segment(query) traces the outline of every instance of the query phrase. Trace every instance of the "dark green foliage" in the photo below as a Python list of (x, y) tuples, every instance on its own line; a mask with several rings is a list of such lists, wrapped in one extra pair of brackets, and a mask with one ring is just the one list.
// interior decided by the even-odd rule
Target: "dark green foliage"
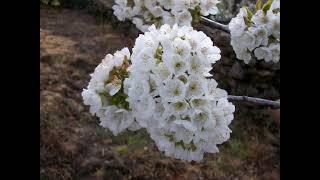
[(63, 0), (40, 0), (40, 4), (44, 5), (45, 6), (57, 7), (61, 6), (61, 1)]
[(67, 8), (78, 8), (80, 9), (85, 8), (89, 5), (89, 1), (91, 0), (60, 0), (63, 1), (63, 6)]
[(62, 8), (60, 7), (69, 8), (76, 8), (80, 9), (85, 8), (89, 5), (89, 1), (91, 0), (40, 0), (40, 5), (47, 6), (45, 7)]

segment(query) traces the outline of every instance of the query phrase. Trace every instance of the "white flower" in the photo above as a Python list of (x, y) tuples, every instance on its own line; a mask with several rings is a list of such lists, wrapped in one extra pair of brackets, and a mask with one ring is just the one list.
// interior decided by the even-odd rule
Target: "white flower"
[(164, 86), (161, 87), (160, 91), (160, 95), (168, 102), (176, 101), (181, 100), (183, 100), (185, 96), (186, 91), (186, 87), (184, 83), (181, 81), (177, 79), (171, 79), (167, 81)]
[[(129, 97), (135, 99), (135, 100), (139, 100), (143, 98), (149, 93), (150, 89), (150, 87), (148, 81), (143, 79), (139, 80), (137, 80), (129, 81), (132, 79), (126, 79), (124, 83), (126, 86), (128, 93), (127, 93)], [(143, 77), (142, 75), (141, 77)], [(126, 83), (127, 82), (129, 83)]]
[(173, 8), (171, 8), (175, 11), (178, 11), (187, 10), (190, 6), (191, 1), (189, 0), (175, 0), (174, 3)]
[(116, 3), (112, 8), (114, 11), (115, 16), (119, 19), (117, 20), (123, 21), (127, 18), (131, 18), (134, 15), (133, 12), (132, 8), (127, 6), (127, 0), (116, 0), (115, 3)]
[(136, 121), (133, 121), (133, 122), (127, 129), (131, 131), (136, 131), (142, 128), (141, 127)]
[(238, 46), (242, 48), (247, 49), (250, 51), (252, 51), (256, 46), (255, 47), (256, 43), (256, 38), (250, 31), (246, 31), (244, 34), (237, 39), (238, 41)]
[(267, 62), (268, 62), (272, 60), (272, 53), (268, 47), (260, 47), (256, 49), (255, 49), (254, 53), (258, 60), (266, 59), (264, 60)]
[(206, 79), (199, 77), (200, 76), (190, 75), (188, 81), (188, 85), (187, 94), (189, 98), (191, 98), (200, 97), (204, 95), (205, 91), (206, 83), (207, 83)]
[(128, 61), (130, 58), (130, 52), (128, 48), (123, 48), (122, 50), (118, 51), (115, 52), (113, 58), (114, 66), (119, 67), (123, 64), (123, 62), (125, 59), (125, 57)]
[(182, 26), (191, 26), (192, 18), (191, 13), (187, 10), (183, 10), (183, 11), (175, 13), (174, 13), (176, 18), (175, 21), (178, 24)]
[(224, 120), (223, 122), (221, 118), (217, 118), (218, 121), (221, 126), (221, 123), (227, 123), (224, 125), (229, 125), (233, 119), (234, 118), (233, 114), (235, 110), (235, 106), (232, 103), (228, 102), (227, 98), (220, 98), (218, 101), (217, 105), (217, 109), (222, 109)]
[(169, 10), (173, 7), (174, 1), (177, 1), (175, 0), (158, 0), (158, 3), (166, 9)]
[[(156, 76), (162, 81), (164, 81), (171, 77), (172, 77), (172, 73), (170, 72), (169, 67), (165, 64), (167, 63), (162, 62), (157, 65), (159, 66), (157, 66), (152, 69), (153, 74), (154, 72)], [(174, 71), (173, 69), (172, 71)]]
[(210, 101), (203, 97), (197, 97), (195, 98), (191, 98), (190, 101), (191, 107), (195, 109), (196, 110), (204, 110), (208, 108), (206, 107), (210, 107), (209, 103)]
[(155, 107), (155, 102), (152, 96), (146, 96), (140, 99), (141, 100), (132, 101), (129, 99), (130, 102), (133, 102), (130, 106), (132, 110), (134, 117), (140, 117), (136, 119), (140, 126), (145, 128), (149, 126), (150, 126), (151, 120)]
[(90, 107), (90, 113), (94, 114), (98, 113), (98, 112), (102, 106), (102, 102), (100, 96), (98, 94), (91, 90), (87, 90), (85, 88), (82, 92), (82, 95), (84, 102), (85, 105), (89, 105)]
[[(276, 62), (280, 62), (280, 49), (275, 47), (280, 45), (280, 0), (274, 0), (271, 5), (269, 9), (265, 10), (260, 9), (253, 13), (253, 17), (249, 18), (246, 8), (241, 8), (237, 16), (230, 21), (229, 26), (231, 37), (231, 44), (236, 54), (237, 59), (243, 60), (247, 65), (254, 56), (259, 60), (264, 60), (267, 62), (271, 61)], [(273, 52), (270, 52), (272, 48)]]
[(142, 19), (134, 17), (133, 19), (132, 17), (132, 23), (135, 24), (137, 28), (143, 32), (147, 31), (149, 27), (150, 26), (145, 25)]
[(197, 49), (196, 52), (199, 56), (200, 59), (207, 59), (207, 62), (212, 63), (212, 64), (219, 60), (220, 60), (221, 56), (220, 54), (221, 52), (219, 48), (215, 46), (213, 46), (213, 42), (209, 38), (205, 38), (207, 39), (204, 39)]
[(181, 56), (174, 54), (169, 55), (163, 57), (163, 59), (171, 73), (174, 74), (178, 75), (182, 74), (187, 71), (188, 67), (188, 62), (186, 62)]
[(262, 10), (258, 10), (252, 17), (251, 21), (257, 26), (266, 26), (266, 24), (268, 24), (270, 20), (268, 15), (267, 17), (264, 12)]
[(176, 134), (175, 135), (177, 141), (181, 141), (181, 140), (186, 143), (190, 143), (192, 141), (194, 132), (198, 129), (189, 121), (179, 120), (175, 120), (172, 124), (172, 125), (170, 129), (172, 131)]
[(162, 7), (160, 6), (155, 6), (150, 9), (151, 14), (155, 17), (161, 17), (163, 15), (163, 11), (164, 11)]
[(193, 53), (197, 50), (204, 39), (206, 39), (207, 36), (204, 33), (200, 32), (191, 31), (185, 34), (187, 41), (189, 41), (191, 48), (191, 49)]
[(246, 8), (243, 7), (239, 9), (239, 14), (238, 12), (237, 17), (248, 17), (248, 13), (246, 9)]
[(189, 42), (185, 40), (183, 40), (180, 38), (175, 38), (173, 42), (174, 52), (179, 55), (183, 57), (186, 57), (190, 55), (191, 47)]
[(269, 17), (269, 21), (267, 25), (267, 26), (272, 33), (272, 34), (275, 38), (280, 39), (280, 12), (276, 14), (273, 13), (269, 11), (267, 14)]
[[(162, 15), (163, 24), (171, 25), (172, 26), (174, 25), (176, 20), (174, 15), (172, 13), (165, 11), (164, 12), (163, 10)], [(144, 30), (143, 32), (145, 32)]]
[[(146, 128), (150, 135), (157, 145), (160, 151), (164, 151), (165, 155), (189, 161), (193, 160), (198, 161), (202, 160), (204, 152), (209, 152), (213, 153), (218, 152), (216, 144), (221, 143), (229, 138), (230, 131), (227, 127), (233, 118), (233, 113), (229, 105), (220, 100), (227, 97), (227, 92), (217, 87), (217, 82), (213, 79), (205, 79), (211, 76), (210, 72), (214, 63), (221, 58), (220, 49), (214, 45), (210, 38), (203, 33), (193, 30), (193, 28), (185, 26), (181, 27), (175, 25), (171, 28), (169, 25), (164, 25), (157, 30), (154, 25), (150, 27), (149, 31), (140, 36), (136, 41), (131, 58), (132, 63), (129, 68), (129, 77), (124, 82), (124, 87), (125, 91), (128, 95), (127, 101), (128, 101), (134, 117), (141, 127)], [(148, 52), (148, 61), (145, 61), (140, 52)], [(146, 67), (143, 62), (147, 62), (152, 61), (151, 69)]]
[(189, 67), (188, 71), (190, 74), (194, 74), (194, 75), (198, 74), (202, 74), (206, 77), (212, 76), (209, 72), (211, 69), (211, 65), (210, 63), (206, 63), (206, 61), (202, 61), (198, 56), (192, 56), (191, 58), (190, 56)]
[(214, 128), (216, 124), (216, 120), (213, 117), (211, 112), (209, 111), (211, 110), (203, 109), (202, 110), (196, 111), (191, 118), (192, 119), (192, 123), (197, 126), (198, 129), (207, 128), (215, 129)]
[(214, 15), (218, 13), (219, 12), (217, 6), (217, 4), (220, 2), (217, 0), (200, 0), (201, 4), (200, 2), (201, 13), (202, 15), (207, 16), (211, 14)]
[(94, 71), (90, 76), (91, 76), (91, 79), (88, 86), (89, 89), (92, 89), (99, 93), (103, 92), (105, 90), (105, 86), (104, 82), (109, 78), (109, 73), (112, 69), (114, 66), (113, 60), (113, 56), (110, 54), (108, 54), (102, 61), (102, 63), (97, 66)]
[(171, 102), (170, 104), (171, 108), (171, 112), (174, 114), (179, 115), (187, 112), (189, 104), (188, 106), (188, 103), (185, 101), (174, 101), (176, 102)]
[(276, 10), (276, 9), (280, 9), (280, 0), (273, 0), (273, 1), (270, 7), (269, 11)]
[(218, 100), (222, 98), (226, 98), (227, 96), (227, 92), (225, 90), (218, 88), (217, 87), (217, 83), (214, 79), (210, 79), (207, 84), (206, 97), (213, 100)]
[(154, 53), (155, 53), (153, 49), (153, 48), (149, 47), (151, 48), (145, 48), (144, 50), (140, 51), (141, 52), (137, 55), (139, 59), (137, 62), (137, 66), (139, 66), (144, 69), (145, 72), (149, 71), (155, 66), (156, 60), (154, 57)]
[(241, 36), (247, 27), (246, 23), (245, 25), (244, 17), (242, 16), (238, 16), (232, 19), (231, 20), (229, 24), (229, 28), (230, 30), (231, 36), (236, 36), (234, 37)]
[[(148, 27), (155, 24), (159, 27), (165, 24), (173, 25), (176, 23), (180, 26), (191, 26), (193, 19), (191, 12), (199, 8), (200, 14), (206, 16), (210, 15), (214, 15), (218, 13), (217, 3), (218, 5), (219, 1), (217, 0), (129, 0), (116, 0), (114, 6), (112, 7), (114, 11), (114, 15), (121, 21), (127, 19), (131, 21), (135, 24), (137, 28), (144, 32), (148, 31)], [(199, 16), (198, 14), (194, 14), (195, 16)]]
[(132, 123), (133, 125), (134, 120), (132, 115), (131, 112), (124, 109), (120, 109), (116, 106), (112, 105), (113, 106), (107, 106), (103, 114), (100, 118), (101, 121), (100, 124), (102, 127), (110, 129), (113, 133), (115, 135), (116, 135), (126, 129), (133, 126)]
[[(82, 95), (85, 105), (90, 105), (90, 113), (99, 117), (101, 126), (110, 130), (116, 135), (121, 132), (130, 127), (132, 129), (137, 129), (139, 126), (133, 125), (134, 121), (133, 115), (128, 106), (130, 105), (126, 101), (126, 93), (123, 91), (127, 88), (122, 89), (123, 81), (127, 73), (127, 66), (129, 65), (130, 55), (128, 48), (124, 48), (120, 51), (116, 51), (115, 55), (108, 54), (102, 61), (95, 69), (94, 73), (91, 74), (91, 79), (87, 88), (82, 90)], [(122, 73), (115, 74), (117, 73), (110, 73), (116, 70)]]
[(242, 47), (233, 45), (236, 41), (231, 40), (231, 45), (232, 43), (235, 53), (236, 53), (236, 57), (241, 60), (242, 60), (247, 64), (249, 63), (252, 58), (251, 53), (247, 48), (243, 49)]
[(256, 39), (254, 46), (252, 47), (256, 48), (254, 47), (259, 47), (261, 45), (266, 46), (268, 43), (268, 32), (266, 28), (262, 26), (258, 27), (250, 27), (248, 30), (255, 35), (255, 41)]
[(276, 63), (277, 62), (280, 60), (280, 44), (278, 43), (273, 43), (269, 45), (269, 48), (271, 52), (273, 57), (272, 56), (272, 61)]

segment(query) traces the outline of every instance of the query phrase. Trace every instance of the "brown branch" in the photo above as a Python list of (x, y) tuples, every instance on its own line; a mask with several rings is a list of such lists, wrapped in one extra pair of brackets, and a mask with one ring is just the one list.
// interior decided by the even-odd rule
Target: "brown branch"
[(211, 27), (221, 30), (227, 33), (231, 33), (230, 32), (228, 25), (225, 25), (212, 20), (205, 17), (201, 16), (201, 22), (203, 22), (203, 24), (204, 24)]
[(280, 109), (280, 101), (275, 101), (263, 99), (254, 97), (242, 96), (237, 96), (229, 95), (228, 98), (228, 100), (233, 101), (240, 101), (247, 102), (260, 105), (268, 106), (272, 108), (279, 109)]

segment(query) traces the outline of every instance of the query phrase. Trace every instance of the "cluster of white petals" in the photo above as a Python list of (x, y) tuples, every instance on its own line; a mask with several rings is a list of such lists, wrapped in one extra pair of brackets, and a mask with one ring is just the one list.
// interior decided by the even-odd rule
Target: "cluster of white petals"
[(128, 101), (134, 117), (141, 127), (146, 128), (152, 138), (160, 150), (165, 152), (165, 155), (189, 161), (201, 161), (205, 152), (212, 153), (218, 152), (217, 144), (220, 144), (229, 139), (231, 131), (228, 126), (234, 118), (233, 114), (235, 110), (234, 105), (227, 100), (227, 92), (217, 87), (217, 83), (211, 76), (212, 65), (221, 58), (219, 47), (214, 46), (212, 40), (202, 32), (187, 26), (180, 27), (176, 25), (172, 27), (166, 24), (157, 29), (154, 25), (149, 27), (149, 31), (139, 36), (136, 40), (131, 57), (132, 64), (129, 67), (129, 76), (124, 82), (124, 91), (128, 96)]
[(264, 60), (267, 62), (272, 61), (276, 63), (280, 61), (280, 0), (273, 0), (273, 2), (269, 1), (266, 4), (263, 8), (257, 9), (255, 13), (251, 13), (248, 8), (241, 8), (239, 14), (234, 18), (233, 18), (229, 24), (229, 26), (231, 37), (231, 43), (238, 59), (243, 60), (247, 65), (254, 56), (259, 60)]
[(153, 24), (157, 25), (159, 27), (164, 24), (172, 25), (177, 24), (181, 26), (190, 26), (194, 18), (199, 18), (199, 14), (206, 16), (210, 15), (214, 15), (218, 13), (217, 3), (218, 5), (219, 1), (217, 0), (115, 0), (115, 5), (113, 6), (114, 14), (121, 22), (127, 19), (133, 22), (136, 26), (139, 29), (143, 32), (147, 31), (149, 26)]
[(98, 117), (99, 117), (101, 126), (110, 130), (116, 135), (124, 130), (128, 128), (134, 130), (138, 128), (137, 124), (134, 120), (132, 113), (129, 109), (129, 104), (125, 100), (127, 96), (124, 93), (123, 82), (126, 77), (128, 73), (127, 68), (129, 64), (130, 53), (128, 48), (124, 48), (120, 51), (118, 51), (113, 55), (109, 54), (105, 56), (101, 63), (96, 67), (94, 72), (91, 75), (91, 79), (87, 87), (87, 89), (83, 89), (82, 94), (83, 99), (85, 105), (90, 105), (90, 112)]
[[(140, 34), (136, 40), (131, 55), (128, 48), (117, 51), (113, 55), (108, 54), (94, 70), (87, 88), (82, 90), (82, 95), (85, 105), (90, 105), (90, 113), (99, 117), (101, 126), (110, 130), (115, 136), (125, 130), (136, 130), (144, 127), (155, 142), (159, 150), (164, 152), (167, 156), (189, 161), (199, 161), (203, 159), (204, 153), (215, 153), (219, 151), (217, 145), (221, 144), (229, 139), (231, 131), (228, 126), (234, 118), (235, 106), (228, 99), (228, 95), (225, 90), (218, 88), (218, 84), (212, 77), (211, 71), (213, 66), (221, 57), (219, 48), (214, 45), (211, 39), (202, 32), (194, 30), (191, 26), (192, 22), (198, 21), (201, 15), (205, 16), (218, 14), (218, 0), (115, 0), (114, 13), (119, 20), (123, 21), (127, 19), (132, 21), (144, 34)], [(259, 60), (280, 62), (280, 0), (269, 0), (261, 7), (257, 2), (255, 14), (251, 12), (249, 8), (243, 7), (237, 15), (229, 24), (231, 43), (238, 59), (243, 60), (247, 65), (253, 57)]]

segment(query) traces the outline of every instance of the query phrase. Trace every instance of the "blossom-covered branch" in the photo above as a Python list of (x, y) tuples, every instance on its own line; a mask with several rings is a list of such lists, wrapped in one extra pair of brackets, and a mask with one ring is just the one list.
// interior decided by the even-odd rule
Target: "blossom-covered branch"
[(211, 76), (212, 65), (221, 59), (221, 50), (214, 44), (210, 38), (203, 33), (195, 30), (191, 27), (166, 24), (157, 29), (155, 25), (151, 25), (148, 32), (139, 36), (136, 40), (131, 55), (127, 47), (117, 52), (113, 55), (109, 54), (97, 67), (92, 75), (88, 87), (82, 93), (84, 104), (90, 105), (90, 112), (100, 118), (100, 125), (112, 131), (115, 136), (125, 130), (136, 130), (140, 128), (146, 128), (150, 136), (155, 142), (159, 150), (164, 152), (168, 156), (189, 161), (199, 161), (203, 159), (204, 153), (215, 153), (219, 152), (217, 145), (229, 140), (231, 131), (228, 126), (234, 118), (235, 106), (227, 100), (228, 94), (225, 90), (218, 88), (218, 84)]
[(280, 101), (275, 101), (263, 99), (254, 97), (242, 96), (237, 96), (229, 95), (228, 98), (228, 100), (233, 101), (241, 101), (248, 102), (260, 105), (268, 106), (274, 108), (278, 108), (276, 109), (280, 108)]
[(201, 16), (201, 23), (202, 21), (205, 25), (221, 30), (230, 34), (230, 31), (228, 25), (225, 25), (214, 21), (208, 18)]
[(253, 14), (245, 7), (240, 9), (240, 13), (227, 26), (204, 17), (218, 13), (217, 5), (218, 0), (190, 1), (173, 0), (169, 1), (159, 0), (116, 0), (116, 5), (113, 6), (114, 13), (120, 21), (129, 19), (145, 34), (140, 34), (136, 40), (131, 54), (128, 47), (107, 55), (91, 74), (91, 79), (87, 87), (82, 93), (84, 104), (89, 105), (91, 113), (99, 117), (101, 126), (110, 130), (116, 135), (127, 129), (134, 131), (144, 127), (155, 142), (159, 150), (164, 152), (166, 156), (172, 157), (189, 161), (199, 161), (203, 159), (204, 153), (219, 153), (218, 145), (228, 140), (232, 131), (228, 128), (234, 118), (235, 106), (230, 101), (242, 101), (276, 108), (280, 108), (280, 102), (245, 96), (228, 96), (227, 91), (218, 88), (218, 84), (210, 73), (214, 64), (221, 59), (221, 51), (205, 33), (193, 29), (192, 25), (203, 22), (214, 28), (219, 29), (231, 34), (231, 43), (239, 59), (249, 62), (252, 54), (256, 56), (258, 60), (263, 59), (270, 61), (278, 62), (280, 53), (280, 35), (278, 29), (280, 15), (279, 0), (270, 0), (262, 7), (257, 3), (257, 13)]
[(115, 5), (111, 8), (114, 10), (114, 14), (120, 21), (124, 21), (126, 19), (130, 20), (137, 28), (143, 32), (147, 31), (149, 26), (153, 24), (158, 28), (162, 25), (167, 24), (172, 26), (177, 23), (180, 26), (192, 26), (193, 23), (197, 23), (200, 19), (200, 16), (216, 15), (219, 11), (217, 5), (221, 1), (215, 0), (188, 1), (174, 0), (130, 0), (132, 1), (124, 0), (115, 0)]
[(218, 29), (228, 33), (231, 35), (231, 44), (236, 54), (237, 59), (242, 60), (247, 64), (253, 59), (261, 60), (265, 60), (267, 62), (271, 62), (278, 63), (280, 60), (280, 0), (268, 0), (262, 7), (261, 1), (257, 1), (256, 9), (252, 12), (248, 7), (242, 7), (236, 17), (232, 18), (228, 25), (221, 24), (205, 17), (201, 16), (201, 22), (206, 25), (212, 28)]

